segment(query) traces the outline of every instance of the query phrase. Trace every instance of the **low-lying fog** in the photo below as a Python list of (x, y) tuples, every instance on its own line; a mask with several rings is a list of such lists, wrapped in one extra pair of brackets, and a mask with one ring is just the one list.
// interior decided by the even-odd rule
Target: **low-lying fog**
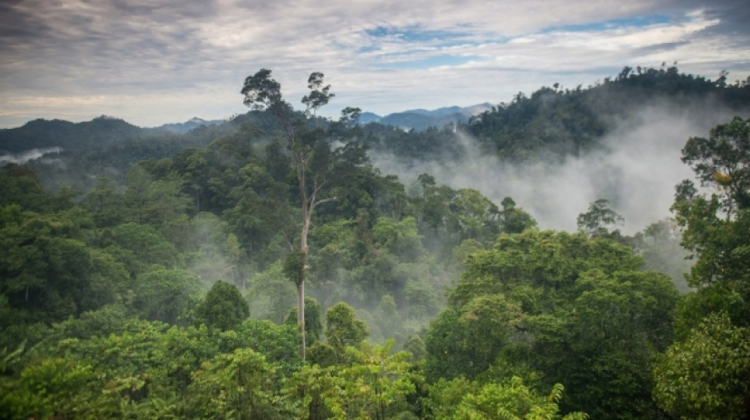
[(681, 161), (681, 150), (689, 138), (695, 136), (707, 137), (711, 127), (731, 120), (733, 114), (727, 111), (714, 110), (703, 112), (699, 118), (660, 107), (649, 107), (620, 123), (602, 142), (603, 148), (582, 157), (571, 157), (558, 161), (512, 164), (481, 153), (475, 139), (465, 134), (457, 133), (457, 139), (466, 150), (464, 160), (447, 162), (427, 161), (404, 162), (389, 154), (372, 154), (372, 162), (385, 173), (396, 174), (408, 185), (416, 180), (418, 175), (425, 172), (434, 176), (437, 182), (457, 189), (467, 187), (477, 189), (498, 205), (505, 196), (510, 196), (522, 207), (536, 218), (542, 228), (575, 231), (577, 215), (588, 210), (589, 203), (601, 198), (610, 199), (610, 207), (625, 218), (624, 234), (632, 234), (641, 230), (647, 225), (670, 216), (669, 208), (673, 202), (675, 185), (684, 179), (693, 177), (693, 171)]
[(37, 159), (41, 157), (46, 154), (53, 153), (58, 153), (62, 151), (62, 148), (58, 147), (53, 147), (51, 148), (42, 148), (34, 149), (19, 153), (15, 154), (8, 154), (0, 155), (0, 166), (6, 163), (23, 164), (31, 160)]

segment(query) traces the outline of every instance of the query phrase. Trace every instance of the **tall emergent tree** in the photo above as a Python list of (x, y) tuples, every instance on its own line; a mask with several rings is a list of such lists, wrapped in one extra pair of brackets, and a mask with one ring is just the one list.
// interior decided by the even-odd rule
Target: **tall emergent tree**
[(277, 120), (287, 147), (290, 152), (298, 183), (301, 206), (301, 224), (295, 224), (299, 229), (299, 247), (294, 246), (295, 235), (288, 231), (288, 226), (278, 226), (289, 246), (290, 252), (285, 263), (284, 272), (294, 282), (297, 289), (297, 317), (298, 331), (302, 337), (301, 356), (305, 353), (304, 283), (307, 269), (308, 236), (314, 211), (320, 204), (337, 199), (333, 194), (334, 187), (347, 179), (346, 174), (367, 161), (364, 151), (356, 142), (349, 142), (350, 132), (357, 125), (360, 109), (345, 107), (339, 122), (324, 125), (315, 116), (318, 109), (327, 104), (334, 94), (330, 92), (330, 85), (324, 85), (324, 73), (313, 72), (308, 79), (309, 94), (301, 99), (305, 107), (303, 113), (295, 112), (292, 106), (282, 98), (280, 83), (271, 77), (271, 70), (262, 69), (253, 75), (246, 78), (241, 92), (244, 96), (244, 104), (255, 110), (268, 110)]

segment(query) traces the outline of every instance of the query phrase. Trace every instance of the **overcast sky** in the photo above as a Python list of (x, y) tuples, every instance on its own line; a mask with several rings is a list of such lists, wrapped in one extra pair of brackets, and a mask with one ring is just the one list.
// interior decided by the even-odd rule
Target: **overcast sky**
[(254, 0), (0, 0), (0, 127), (15, 127), (37, 117), (85, 121), (102, 114), (118, 117), (143, 127), (183, 121), (195, 116), (220, 120), (245, 111), (239, 91), (245, 77), (264, 67), (272, 70), (288, 99), (296, 104), (304, 93), (307, 77), (311, 71), (323, 71), (336, 96), (324, 113), (332, 116), (348, 105), (381, 114), (410, 109), (509, 101), (519, 90), (528, 93), (543, 85), (561, 84), (565, 87), (586, 86), (618, 73), (625, 66), (655, 67), (676, 62), (681, 71), (716, 78), (721, 70), (730, 71), (730, 82), (750, 75), (750, 13), (745, 0), (599, 0), (459, 0), (362, 1)]

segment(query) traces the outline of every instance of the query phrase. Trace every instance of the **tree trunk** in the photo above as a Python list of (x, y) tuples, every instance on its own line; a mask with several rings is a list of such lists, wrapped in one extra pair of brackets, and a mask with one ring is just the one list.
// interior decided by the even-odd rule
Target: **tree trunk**
[[(304, 267), (303, 269), (302, 278), (300, 282), (297, 285), (297, 323), (298, 331), (301, 337), (300, 355), (304, 362), (306, 354), (306, 344), (305, 321), (304, 286)], [(303, 268), (305, 260), (304, 253), (302, 258), (303, 262)]]
[[(311, 221), (312, 208), (314, 204), (314, 196), (308, 201), (307, 197), (303, 195), (303, 223), (300, 238), (300, 254), (301, 263), (299, 276), (299, 282), (297, 285), (297, 321), (298, 331), (301, 336), (301, 342), (300, 355), (304, 361), (306, 358), (306, 342), (305, 319), (304, 284), (307, 270), (306, 261), (308, 250), (307, 238)], [(304, 185), (304, 177), (300, 177), (300, 185)]]

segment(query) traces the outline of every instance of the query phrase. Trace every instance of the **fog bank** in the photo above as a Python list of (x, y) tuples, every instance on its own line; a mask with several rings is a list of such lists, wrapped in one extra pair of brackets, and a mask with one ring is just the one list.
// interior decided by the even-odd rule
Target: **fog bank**
[(48, 153), (60, 153), (63, 149), (59, 147), (53, 147), (51, 148), (42, 148), (34, 149), (20, 153), (12, 154), (0, 155), (0, 166), (6, 163), (23, 164), (31, 160), (37, 159)]
[(673, 202), (675, 185), (685, 178), (693, 178), (692, 170), (681, 161), (681, 150), (691, 136), (707, 137), (711, 127), (731, 120), (733, 114), (727, 111), (711, 110), (703, 112), (700, 118), (664, 107), (653, 106), (644, 108), (626, 120), (617, 123), (615, 129), (601, 141), (602, 147), (583, 156), (540, 160), (526, 163), (510, 163), (482, 153), (475, 138), (458, 132), (455, 137), (465, 150), (465, 157), (457, 161), (417, 161), (405, 162), (390, 154), (372, 153), (371, 160), (385, 173), (396, 174), (408, 185), (416, 180), (418, 175), (425, 172), (434, 176), (439, 184), (445, 184), (455, 189), (467, 187), (477, 189), (498, 205), (504, 197), (510, 196), (522, 207), (536, 218), (541, 228), (572, 231), (576, 229), (576, 217), (587, 210), (590, 203), (600, 198), (610, 199), (610, 207), (625, 218), (623, 233), (632, 234), (643, 229), (646, 225), (670, 216), (669, 208)]

